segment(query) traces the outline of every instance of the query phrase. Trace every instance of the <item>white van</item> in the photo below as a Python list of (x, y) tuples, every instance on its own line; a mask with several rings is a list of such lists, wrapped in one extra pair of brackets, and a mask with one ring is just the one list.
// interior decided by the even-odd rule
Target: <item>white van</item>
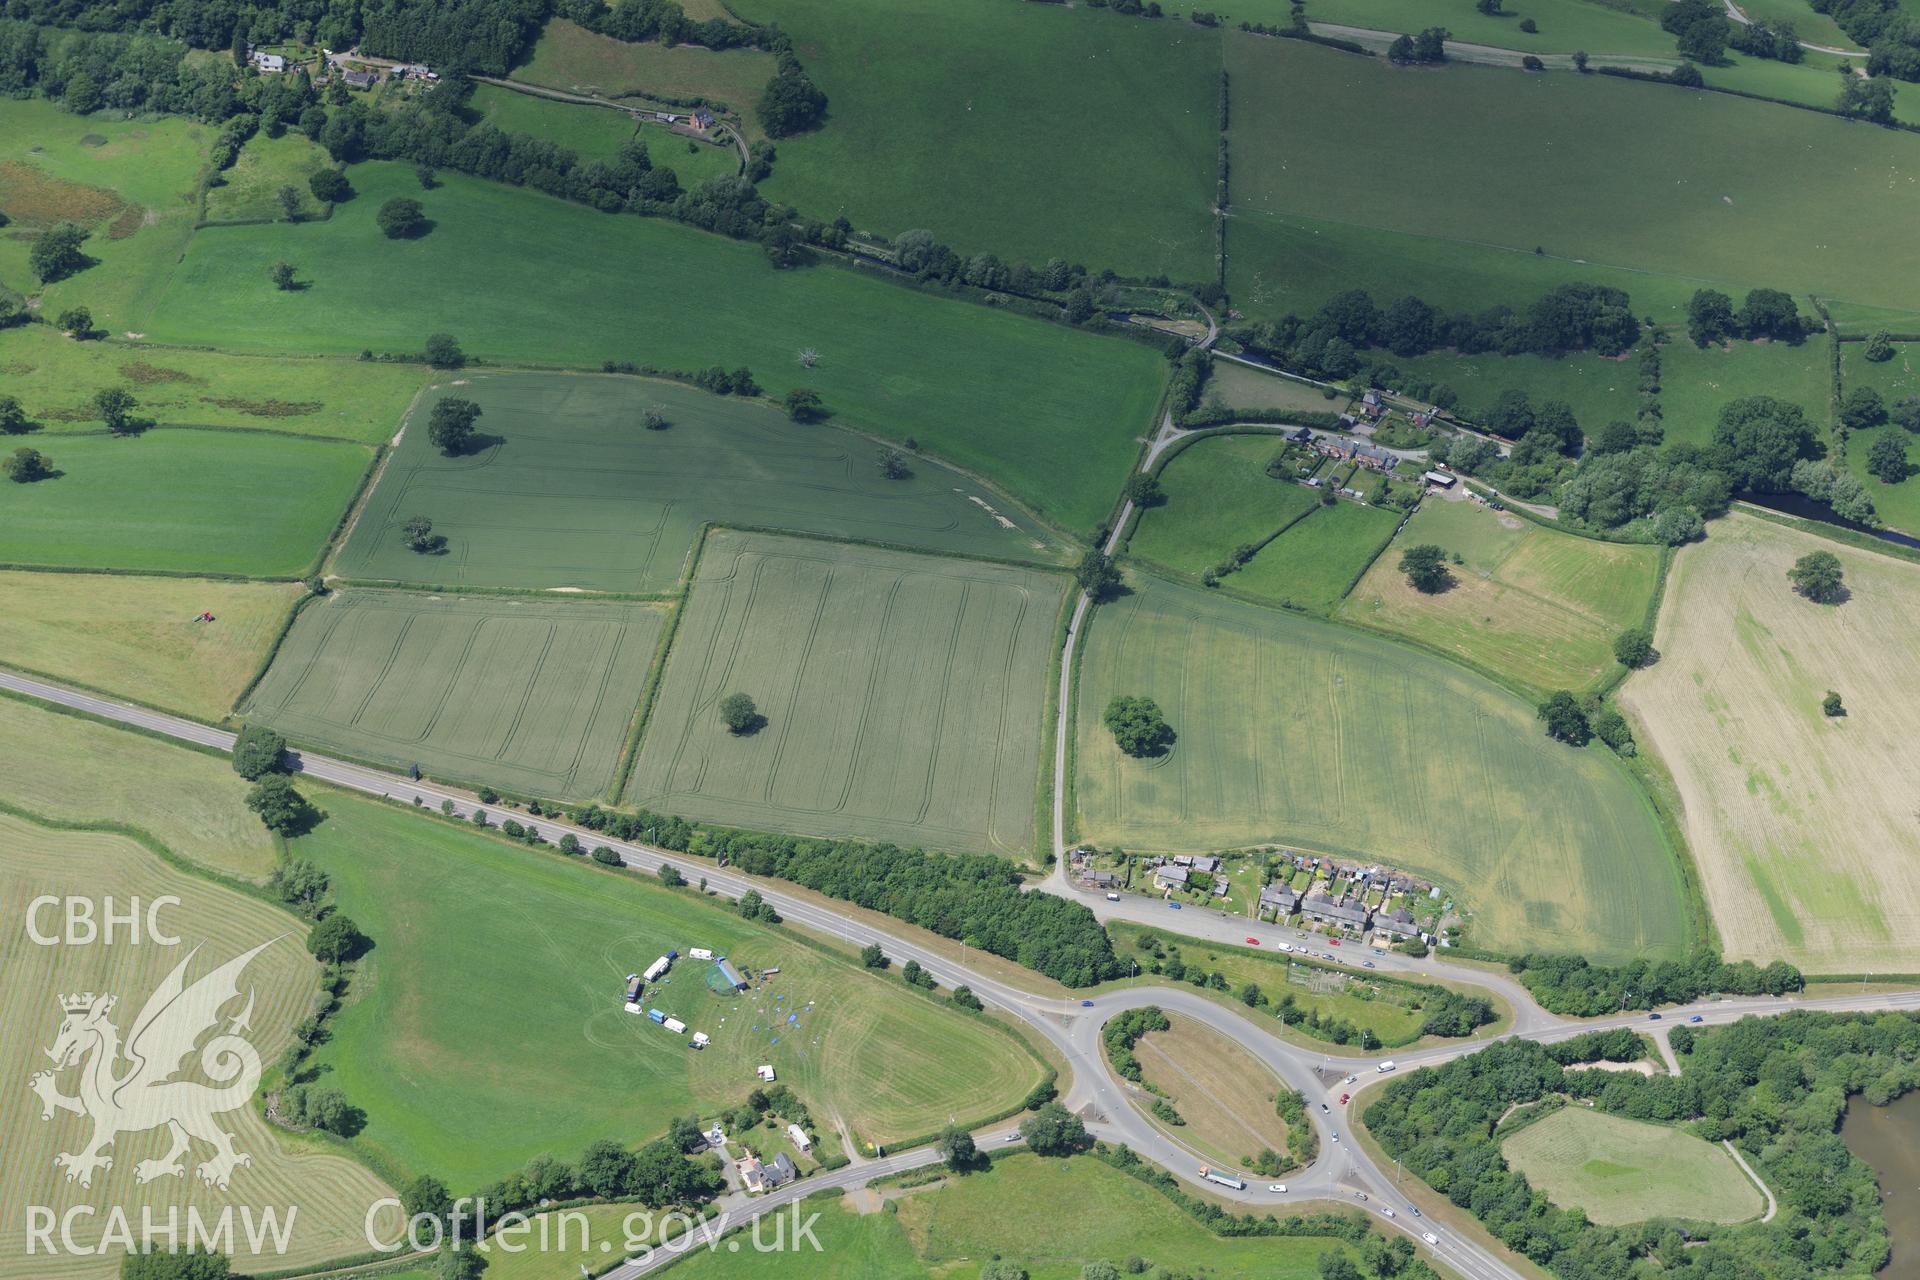
[(1391, 1060), (1387, 1060), (1378, 1064), (1377, 1071), (1380, 1073), (1388, 1073), (1394, 1071), (1396, 1066), (1395, 1062)]
[(1120, 901), (1120, 895), (1116, 892), (1108, 892), (1105, 896), (1108, 901), (1112, 902), (1116, 902)]

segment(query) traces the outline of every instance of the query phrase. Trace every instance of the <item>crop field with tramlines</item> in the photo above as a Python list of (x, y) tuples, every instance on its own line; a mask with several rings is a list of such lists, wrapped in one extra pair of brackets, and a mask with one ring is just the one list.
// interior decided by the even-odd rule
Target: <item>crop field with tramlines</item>
[(646, 603), (426, 594), (366, 588), (339, 592), (304, 609), (244, 712), (249, 719), (278, 729), (294, 741), (402, 768), (413, 764), (441, 776), (570, 800), (598, 797), (615, 782), (615, 772), (667, 614), (664, 606)]
[[(675, 589), (688, 571), (701, 528), (707, 521), (788, 529), (939, 550), (1018, 558), (1055, 559), (1063, 554), (1057, 541), (1028, 515), (978, 482), (923, 458), (902, 459), (909, 474), (892, 480), (879, 468), (877, 443), (827, 425), (794, 424), (767, 406), (658, 381), (602, 375), (513, 374), (476, 376), (423, 395), (396, 450), (335, 564), (346, 577), (465, 586), (655, 593)], [(427, 426), (432, 406), (445, 396), (470, 399), (482, 408), (475, 447), (450, 458), (429, 443)], [(448, 542), (443, 552), (425, 555), (409, 549), (402, 526), (423, 515)], [(649, 409), (665, 416), (664, 430), (644, 427)]]
[[(1533, 948), (1572, 949), (1599, 958), (1681, 954), (1686, 944), (1686, 916), (1678, 872), (1651, 807), (1603, 747), (1567, 748), (1544, 738), (1529, 704), (1464, 668), (1378, 637), (1160, 582), (1140, 581), (1131, 594), (1104, 608), (1088, 633), (1079, 689), (1077, 796), (1080, 837), (1102, 846), (1194, 852), (1268, 842), (1398, 866), (1450, 886), (1474, 916), (1468, 935), (1476, 945), (1513, 953)], [(1166, 754), (1141, 760), (1121, 755), (1098, 712), (1118, 694), (1151, 696), (1178, 736)]]
[[(937, 848), (1025, 854), (1031, 847), (1051, 651), (1068, 579), (1049, 572), (806, 540), (716, 531), (707, 542), (628, 789), (629, 800), (657, 810), (762, 829), (882, 839)], [(755, 732), (737, 736), (722, 723), (717, 704), (734, 691), (751, 696), (767, 722)]]
[[(119, 997), (109, 1019), (125, 1037), (152, 991), (196, 947), (185, 973), (188, 983), (255, 946), (268, 944), (241, 976), (240, 992), (254, 996), (248, 1041), (268, 1066), (292, 1041), (293, 1024), (310, 1012), (321, 971), (301, 944), (302, 923), (264, 902), (180, 871), (126, 835), (52, 828), (0, 812), (0, 902), (10, 920), (24, 921), (30, 899), (47, 894), (148, 901), (175, 894), (161, 919), (181, 945), (35, 946), (17, 929), (7, 951), (7, 981), (0, 985), (0, 1064), (13, 1086), (0, 1092), (0, 1126), (8, 1136), (9, 1157), (0, 1171), (0, 1276), (13, 1280), (105, 1280), (119, 1273), (119, 1250), (90, 1254), (27, 1252), (26, 1205), (46, 1206), (59, 1215), (78, 1205), (96, 1206), (96, 1215), (75, 1220), (75, 1238), (90, 1243), (105, 1228), (108, 1206), (121, 1206), (137, 1225), (142, 1207), (150, 1207), (163, 1223), (170, 1206), (215, 1220), (228, 1205), (235, 1209), (235, 1263), (256, 1271), (282, 1270), (366, 1253), (363, 1224), (376, 1201), (393, 1194), (360, 1163), (270, 1128), (249, 1102), (219, 1117), (251, 1164), (235, 1169), (226, 1192), (201, 1184), (194, 1167), (214, 1152), (198, 1143), (180, 1179), (164, 1176), (138, 1183), (137, 1165), (166, 1155), (169, 1140), (165, 1128), (124, 1131), (112, 1144), (112, 1168), (94, 1174), (90, 1188), (67, 1182), (54, 1173), (55, 1153), (83, 1151), (92, 1126), (86, 1118), (60, 1111), (43, 1121), (41, 1100), (26, 1087), (28, 1077), (50, 1065), (42, 1051), (54, 1044), (62, 1023), (58, 994), (96, 991)], [(238, 1215), (273, 1208), (285, 1220), (291, 1205), (299, 1205), (285, 1250), (248, 1247)], [(195, 1056), (180, 1078), (208, 1084)], [(65, 1071), (54, 1081), (64, 1094), (74, 1093), (76, 1072)], [(389, 1230), (389, 1210), (375, 1216)], [(59, 928), (43, 910), (42, 925)]]

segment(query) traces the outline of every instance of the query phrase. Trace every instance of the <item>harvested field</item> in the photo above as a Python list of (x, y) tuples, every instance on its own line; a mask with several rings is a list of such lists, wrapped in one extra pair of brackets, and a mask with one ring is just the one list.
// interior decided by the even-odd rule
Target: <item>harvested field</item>
[[(1531, 705), (1456, 665), (1375, 636), (1157, 581), (1138, 579), (1133, 593), (1099, 609), (1088, 634), (1080, 679), (1076, 792), (1079, 838), (1107, 847), (1194, 852), (1274, 843), (1393, 864), (1457, 889), (1475, 915), (1468, 934), (1474, 945), (1509, 952), (1548, 948), (1606, 959), (1680, 955), (1687, 942), (1686, 914), (1677, 869), (1648, 801), (1605, 748), (1567, 749), (1544, 738)], [(1166, 756), (1141, 760), (1122, 756), (1098, 716), (1109, 699), (1121, 693), (1152, 697), (1179, 736)]]
[[(306, 592), (300, 585), (101, 575), (70, 575), (0, 570), (0, 654), (8, 665), (43, 672), (211, 721), (223, 718), (259, 667), (294, 602)], [(215, 614), (214, 623), (196, 621), (202, 611)]]
[[(822, 542), (715, 530), (709, 537), (628, 790), (629, 801), (668, 813), (768, 830), (898, 841), (942, 849), (1024, 855), (1031, 851), (1048, 673), (1067, 579), (1061, 574)], [(734, 735), (721, 723), (717, 703), (736, 690), (751, 695), (767, 722), (757, 733)]]
[(572, 801), (598, 797), (610, 789), (666, 615), (665, 606), (609, 601), (548, 601), (490, 596), (439, 596), (372, 589), (348, 589), (305, 609), (243, 713), (297, 741), (402, 768), (415, 763), (431, 774)]
[(1235, 1042), (1200, 1022), (1169, 1014), (1170, 1030), (1146, 1034), (1134, 1046), (1146, 1082), (1160, 1089), (1186, 1123), (1177, 1130), (1177, 1137), (1230, 1168), (1237, 1168), (1241, 1159), (1257, 1157), (1263, 1148), (1286, 1153), (1287, 1126), (1275, 1111), (1274, 1099), (1283, 1086), (1271, 1070)]
[[(1625, 682), (1620, 699), (1641, 723), (1641, 740), (1664, 758), (1679, 788), (1685, 829), (1724, 948), (1729, 958), (1787, 959), (1812, 972), (1910, 971), (1920, 965), (1920, 838), (1908, 789), (1888, 782), (1920, 772), (1920, 654), (1911, 639), (1920, 628), (1920, 567), (1737, 513), (1715, 523), (1707, 540), (1677, 554), (1656, 634), (1657, 663)], [(1794, 594), (1784, 574), (1795, 559), (1812, 550), (1830, 550), (1843, 564), (1851, 598), (1837, 606), (1816, 605)], [(1842, 693), (1848, 714), (1828, 719), (1820, 705), (1828, 688)]]
[[(1658, 548), (1604, 543), (1560, 533), (1467, 500), (1429, 497), (1338, 610), (1337, 616), (1407, 636), (1541, 690), (1585, 689), (1616, 669), (1611, 643), (1622, 629), (1642, 625), (1658, 578)], [(1432, 596), (1415, 591), (1397, 565), (1404, 548), (1433, 543), (1467, 562), (1452, 567), (1454, 585)]]
[(1763, 1196), (1724, 1149), (1678, 1129), (1594, 1111), (1573, 1104), (1519, 1131), (1501, 1145), (1505, 1158), (1560, 1207), (1583, 1209), (1592, 1222), (1610, 1225), (1637, 1222), (1656, 1217), (1733, 1223), (1759, 1217), (1765, 1206)]
[[(151, 900), (171, 894), (181, 901), (161, 917), (184, 945), (11, 946), (0, 1002), (0, 1064), (17, 1084), (0, 1098), (0, 1126), (8, 1136), (10, 1157), (0, 1169), (0, 1276), (13, 1280), (107, 1280), (119, 1274), (120, 1249), (104, 1246), (99, 1254), (28, 1255), (24, 1205), (45, 1205), (61, 1216), (70, 1206), (95, 1205), (96, 1213), (75, 1220), (75, 1237), (90, 1244), (102, 1238), (110, 1205), (124, 1209), (137, 1229), (143, 1206), (164, 1223), (169, 1209), (191, 1206), (212, 1223), (228, 1208), (235, 1210), (235, 1263), (259, 1271), (306, 1266), (366, 1252), (362, 1224), (375, 1202), (392, 1194), (368, 1169), (342, 1154), (306, 1148), (271, 1129), (247, 1100), (219, 1117), (251, 1164), (235, 1169), (225, 1192), (201, 1184), (193, 1166), (213, 1155), (211, 1146), (197, 1142), (182, 1175), (137, 1183), (137, 1165), (167, 1153), (165, 1128), (125, 1132), (111, 1146), (112, 1168), (95, 1175), (90, 1189), (52, 1175), (54, 1154), (84, 1151), (89, 1121), (63, 1112), (43, 1122), (41, 1102), (24, 1082), (49, 1063), (41, 1051), (53, 1043), (61, 1024), (60, 995), (77, 991), (109, 992), (120, 998), (110, 1019), (125, 1035), (155, 986), (196, 946), (204, 949), (187, 963), (190, 982), (256, 945), (268, 944), (241, 976), (241, 990), (254, 996), (247, 1040), (268, 1065), (292, 1042), (293, 1026), (310, 1012), (321, 971), (299, 943), (302, 924), (274, 906), (176, 869), (127, 836), (47, 828), (13, 815), (0, 814), (0, 904), (12, 920), (24, 920), (29, 899), (46, 894)], [(239, 1219), (242, 1205), (258, 1216), (271, 1206), (292, 1227), (285, 1251), (249, 1248)], [(74, 1090), (75, 1072), (56, 1079), (64, 1092)], [(390, 1231), (398, 1213), (382, 1212), (382, 1227)]]
[[(602, 375), (511, 374), (476, 376), (424, 395), (401, 442), (334, 566), (348, 577), (470, 586), (664, 593), (682, 583), (702, 526), (709, 521), (801, 531), (976, 554), (1057, 560), (1064, 552), (1034, 520), (983, 486), (929, 460), (911, 459), (909, 477), (889, 481), (874, 462), (878, 445), (830, 426), (794, 424), (765, 404), (714, 396), (672, 383)], [(479, 449), (451, 458), (431, 446), (426, 431), (430, 409), (443, 396), (467, 397), (482, 406)], [(446, 554), (424, 556), (408, 549), (400, 529), (413, 516), (426, 515), (449, 541)], [(641, 421), (649, 407), (661, 409), (671, 426), (647, 431)]]

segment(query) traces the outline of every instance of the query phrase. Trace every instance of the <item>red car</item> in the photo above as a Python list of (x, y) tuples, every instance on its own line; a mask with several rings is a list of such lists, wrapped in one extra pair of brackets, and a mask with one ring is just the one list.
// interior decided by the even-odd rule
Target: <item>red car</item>
[(1247, 937), (1245, 940), (1246, 944), (1256, 946), (1260, 945), (1259, 939), (1252, 937)]
[(1343, 1105), (1347, 1104), (1350, 1100), (1350, 1094), (1342, 1093), (1340, 1097), (1340, 1103)]
[(1329, 941), (1329, 945), (1333, 947), (1339, 947), (1341, 944), (1341, 940), (1337, 938), (1331, 938)]

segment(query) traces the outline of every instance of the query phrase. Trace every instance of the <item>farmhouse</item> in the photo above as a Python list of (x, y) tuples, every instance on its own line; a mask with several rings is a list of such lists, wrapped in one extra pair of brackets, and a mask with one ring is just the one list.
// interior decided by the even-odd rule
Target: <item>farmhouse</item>
[(1091, 870), (1083, 873), (1081, 879), (1083, 883), (1096, 887), (1105, 888), (1120, 885), (1121, 877), (1116, 873), (1104, 870)]
[(285, 72), (286, 60), (283, 56), (250, 49), (248, 57), (250, 64), (263, 72), (272, 73)]
[(774, 1190), (798, 1178), (798, 1169), (783, 1151), (772, 1161), (764, 1164), (749, 1153), (736, 1166), (746, 1189), (751, 1192), (764, 1192)]
[(344, 81), (350, 88), (365, 89), (371, 89), (376, 82), (376, 77), (373, 72), (349, 70), (343, 74)]
[(1216, 872), (1220, 865), (1220, 859), (1208, 856), (1194, 856), (1190, 863), (1192, 870), (1211, 874)]
[(705, 132), (713, 127), (715, 119), (710, 111), (703, 107), (695, 110), (690, 117), (693, 127), (698, 131)]
[(1365, 931), (1372, 919), (1372, 910), (1359, 900), (1343, 899), (1337, 900), (1324, 893), (1311, 893), (1306, 896), (1301, 907), (1304, 914), (1315, 923), (1350, 927)]
[(1155, 882), (1163, 888), (1186, 887), (1189, 881), (1189, 868), (1178, 866), (1163, 866), (1156, 869), (1154, 873)]

